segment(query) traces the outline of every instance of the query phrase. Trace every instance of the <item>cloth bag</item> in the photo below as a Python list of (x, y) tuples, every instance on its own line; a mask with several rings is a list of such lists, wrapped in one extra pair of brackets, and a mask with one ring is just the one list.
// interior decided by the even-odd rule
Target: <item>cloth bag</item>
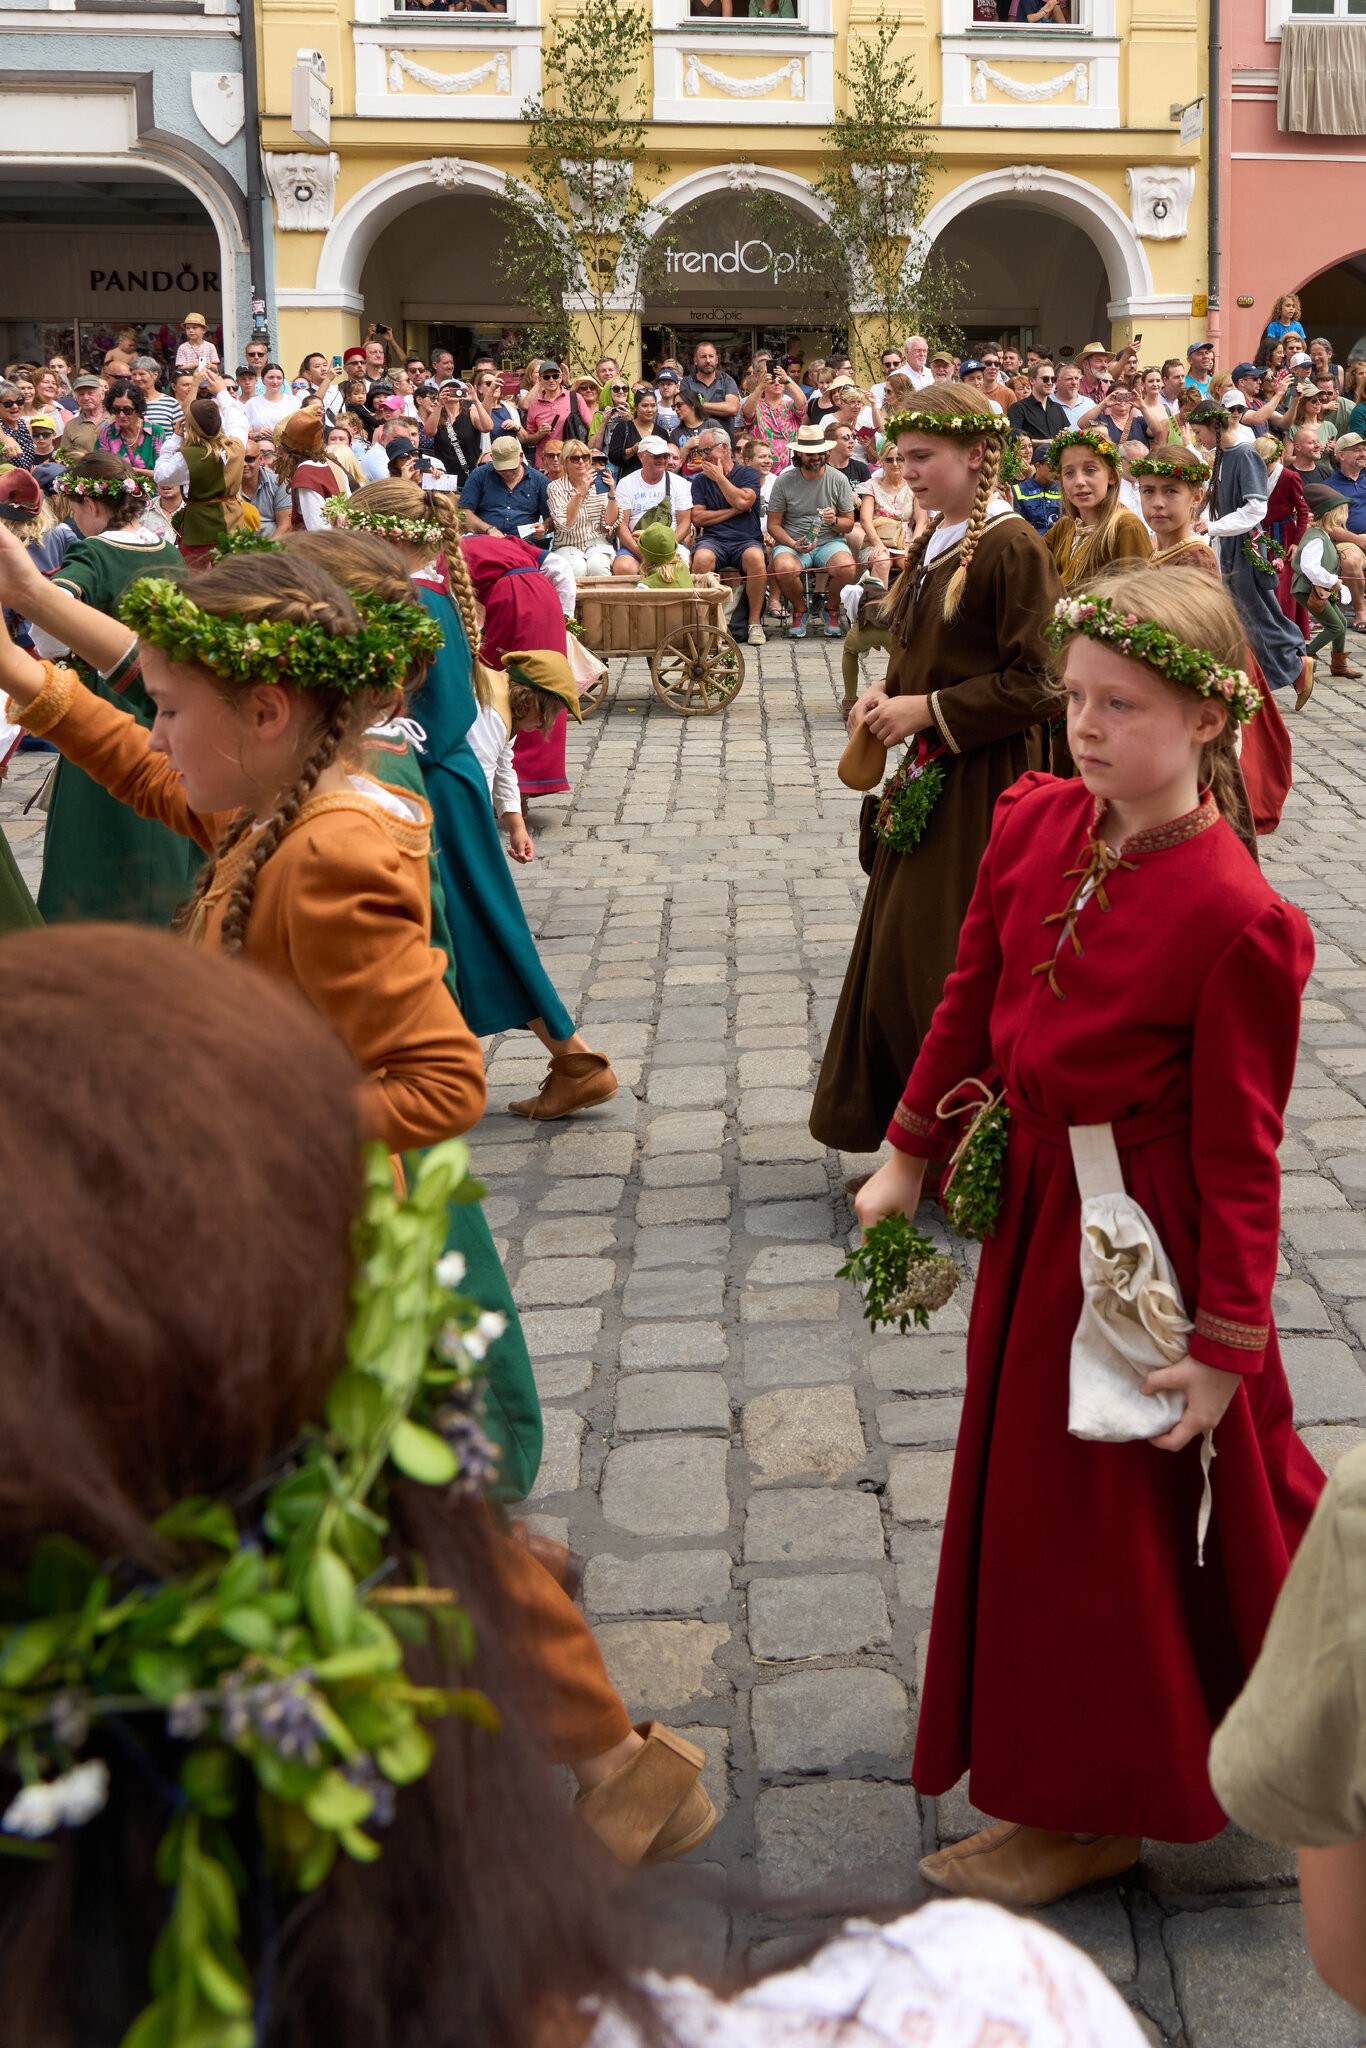
[[(1153, 1222), (1126, 1190), (1111, 1124), (1070, 1127), (1069, 1136), (1081, 1201), (1080, 1271), (1084, 1302), (1070, 1353), (1068, 1431), (1082, 1440), (1100, 1442), (1147, 1440), (1177, 1426), (1186, 1403), (1178, 1392), (1143, 1394), (1142, 1385), (1149, 1372), (1182, 1359), (1193, 1325), (1187, 1315), (1178, 1282)], [(1212, 1508), (1210, 1466), (1213, 1456), (1212, 1431), (1203, 1437), (1201, 1456), (1204, 1484), (1197, 1529), (1197, 1561), (1203, 1564), (1203, 1547)]]

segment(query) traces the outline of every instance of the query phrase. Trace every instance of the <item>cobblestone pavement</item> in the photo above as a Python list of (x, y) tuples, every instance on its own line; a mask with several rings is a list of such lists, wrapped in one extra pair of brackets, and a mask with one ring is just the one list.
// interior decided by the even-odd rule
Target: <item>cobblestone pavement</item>
[[(917, 1897), (916, 1856), (981, 1824), (964, 1790), (921, 1801), (907, 1780), (918, 1683), (964, 1372), (965, 1303), (950, 1305), (924, 1334), (868, 1337), (853, 1289), (834, 1277), (853, 1227), (843, 1179), (869, 1161), (827, 1154), (806, 1132), (809, 1093), (857, 918), (856, 800), (839, 785), (838, 649), (773, 642), (749, 663), (744, 691), (726, 715), (684, 720), (654, 703), (642, 660), (615, 678), (610, 708), (570, 739), (574, 799), (536, 807), (537, 861), (519, 879), (547, 961), (591, 1044), (610, 1053), (624, 1087), (603, 1111), (539, 1129), (506, 1116), (506, 1101), (540, 1082), (544, 1055), (520, 1033), (492, 1045), (489, 1110), (472, 1143), (491, 1221), (517, 1290), (546, 1408), (546, 1453), (534, 1516), (585, 1557), (584, 1603), (634, 1715), (657, 1714), (704, 1746), (721, 1824), (701, 1858), (773, 1896), (811, 1889), (863, 1904)], [(1275, 1305), (1303, 1436), (1326, 1465), (1366, 1436), (1366, 836), (1366, 695), (1329, 684), (1321, 663), (1319, 693), (1295, 726), (1298, 783), (1282, 831), (1263, 847), (1271, 879), (1314, 918), (1319, 946), (1284, 1157), (1284, 1263)], [(1200, 1848), (1150, 1845), (1134, 1880), (1089, 1892), (1042, 1915), (1088, 1950), (1135, 2008), (1149, 2039), (1188, 2048), (1330, 2048), (1366, 2040), (1366, 2027), (1316, 1983), (1304, 1947), (1291, 1855), (1231, 1831)], [(727, 1913), (714, 1897), (685, 1926), (714, 1965), (731, 1945), (787, 1939), (761, 1910)], [(41, 773), (23, 756), (4, 791), (0, 814), (32, 879), (41, 830), (16, 815)]]

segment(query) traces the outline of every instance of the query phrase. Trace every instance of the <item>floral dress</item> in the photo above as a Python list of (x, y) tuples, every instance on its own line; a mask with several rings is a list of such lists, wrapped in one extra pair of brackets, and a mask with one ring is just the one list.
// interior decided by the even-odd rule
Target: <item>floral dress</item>
[(751, 425), (756, 436), (765, 440), (772, 451), (775, 471), (785, 468), (790, 460), (790, 441), (804, 422), (803, 412), (789, 399), (785, 398), (775, 405), (765, 398), (760, 398)]

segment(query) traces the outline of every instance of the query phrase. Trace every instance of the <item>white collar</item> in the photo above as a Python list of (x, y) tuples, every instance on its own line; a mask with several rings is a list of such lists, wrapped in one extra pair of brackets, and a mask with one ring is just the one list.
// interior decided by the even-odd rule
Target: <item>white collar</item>
[[(961, 521), (950, 524), (941, 523), (932, 534), (922, 563), (926, 568), (965, 537), (970, 516)], [(1009, 502), (999, 495), (994, 495), (988, 505), (986, 519), (988, 523), (1014, 510)]]

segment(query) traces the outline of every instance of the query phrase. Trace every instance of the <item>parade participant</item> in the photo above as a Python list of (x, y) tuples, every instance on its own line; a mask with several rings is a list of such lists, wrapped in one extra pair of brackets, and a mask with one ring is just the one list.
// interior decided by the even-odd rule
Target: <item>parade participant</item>
[(653, 589), (681, 589), (693, 587), (693, 577), (688, 564), (684, 561), (671, 528), (658, 522), (643, 529), (641, 536), (642, 553), (649, 570), (641, 579), (641, 587)]
[(1269, 491), (1266, 531), (1280, 557), (1277, 578), (1277, 600), (1284, 614), (1307, 640), (1310, 631), (1309, 613), (1295, 598), (1291, 589), (1293, 553), (1308, 527), (1309, 517), (1302, 476), (1284, 459), (1282, 443), (1272, 434), (1263, 434), (1253, 445), (1267, 467)]
[[(875, 1151), (944, 988), (988, 834), (992, 804), (1025, 770), (1043, 765), (1049, 704), (1042, 627), (1060, 587), (1048, 550), (997, 489), (1006, 422), (965, 386), (950, 383), (918, 393), (915, 410), (888, 420), (888, 434), (901, 452), (907, 482), (919, 505), (936, 510), (937, 518), (916, 541), (881, 613), (895, 639), (885, 677), (857, 700), (849, 720), (885, 746), (916, 742), (885, 797), (865, 800), (859, 859), (871, 877), (821, 1069), (811, 1119), (812, 1133), (826, 1145), (849, 1151)], [(911, 816), (917, 793), (933, 798)]]
[[(1165, 447), (1135, 460), (1133, 468), (1141, 496), (1144, 517), (1155, 538), (1150, 567), (1193, 569), (1217, 584), (1222, 579), (1213, 551), (1195, 530), (1195, 521), (1208, 493), (1212, 467), (1198, 452), (1184, 447)], [(1276, 830), (1292, 783), (1292, 748), (1287, 728), (1249, 646), (1245, 647), (1241, 663), (1258, 698), (1258, 715), (1241, 727), (1235, 777), (1241, 777), (1248, 817), (1257, 836)]]
[[(963, 1076), (999, 1075), (1000, 1182), (981, 1164), (978, 1222), (987, 1226), (969, 1324), (967, 1396), (956, 1451), (912, 1775), (920, 1792), (944, 1794), (967, 1769), (972, 1802), (1004, 1821), (924, 1859), (921, 1873), (946, 1890), (1026, 1906), (1129, 1869), (1147, 1837), (1195, 1843), (1225, 1827), (1205, 1769), (1209, 1738), (1255, 1660), (1275, 1597), (1323, 1481), (1297, 1434), (1271, 1312), (1279, 1240), (1279, 1147), (1313, 945), (1307, 922), (1250, 863), (1228, 821), (1235, 724), (1255, 715), (1256, 697), (1240, 667), (1245, 633), (1227, 596), (1194, 571), (1121, 569), (1058, 606), (1053, 626), (1077, 782), (1027, 777), (1000, 801), (952, 976), (887, 1133), (895, 1154), (856, 1198), (860, 1223), (917, 1209), (925, 1167), (958, 1137), (940, 1119)], [(1176, 1397), (1149, 1437), (1090, 1439), (1066, 1427), (1079, 1368), (1081, 1197), (1068, 1134), (1081, 1125), (1119, 1153), (1112, 1165), (1165, 1249), (1180, 1293), (1183, 1354), (1147, 1373), (1142, 1392)], [(1207, 1434), (1216, 1453), (1212, 1520), (1204, 1515)]]
[(1262, 563), (1253, 544), (1268, 514), (1270, 490), (1265, 464), (1252, 446), (1239, 442), (1230, 412), (1207, 400), (1193, 410), (1190, 421), (1197, 446), (1213, 459), (1213, 479), (1205, 530), (1213, 542), (1224, 581), (1243, 619), (1245, 632), (1265, 678), (1272, 690), (1296, 688), (1296, 710), (1307, 702), (1313, 687), (1314, 663), (1305, 656), (1302, 636), (1285, 616), (1277, 602), (1275, 570)]
[[(189, 891), (201, 862), (193, 846), (155, 821), (141, 818), (117, 801), (77, 765), (59, 759), (51, 785), (38, 904), (46, 922), (98, 918), (168, 925)], [(127, 586), (143, 575), (182, 577), (185, 565), (178, 546), (142, 526), (142, 515), (150, 493), (150, 479), (108, 455), (91, 454), (63, 470), (59, 494), (80, 537), (58, 555), (52, 545), (63, 531), (59, 527), (47, 542), (57, 562), (57, 586), (113, 620)], [(156, 710), (137, 671), (130, 671), (117, 690), (92, 671), (84, 670), (88, 687), (122, 707), (144, 727), (151, 727)], [(31, 612), (36, 652), (45, 659), (66, 655), (68, 642), (47, 632)]]
[(158, 484), (178, 483), (185, 493), (185, 504), (174, 520), (182, 552), (191, 568), (205, 567), (226, 534), (236, 531), (245, 520), (242, 492), (245, 447), (241, 440), (225, 432), (221, 409), (213, 398), (197, 398), (191, 402), (179, 434), (179, 451), (167, 450), (159, 457), (155, 471)]
[(1119, 449), (1102, 429), (1071, 429), (1055, 438), (1047, 460), (1060, 485), (1063, 514), (1043, 537), (1065, 589), (1074, 589), (1114, 561), (1145, 561), (1152, 552), (1152, 540), (1141, 519), (1123, 506), (1120, 494), (1121, 478)]
[[(477, 597), (486, 610), (477, 657), (493, 675), (499, 673), (505, 652), (539, 650), (567, 656), (567, 637), (563, 605), (555, 585), (541, 572), (538, 551), (520, 539), (478, 534), (462, 544), (461, 551)], [(524, 805), (527, 798), (570, 791), (566, 770), (567, 714), (561, 713), (546, 733), (527, 729), (514, 742), (517, 777)]]
[(1292, 591), (1313, 616), (1318, 628), (1306, 646), (1306, 658), (1314, 658), (1323, 646), (1331, 647), (1331, 675), (1339, 680), (1360, 681), (1363, 671), (1348, 662), (1346, 651), (1347, 620), (1338, 602), (1347, 590), (1342, 581), (1338, 539), (1347, 536), (1348, 500), (1323, 485), (1312, 485), (1312, 518), (1308, 529), (1294, 551)]
[[(492, 798), (492, 776), (472, 747), (471, 734), (482, 703), (491, 696), (490, 679), (470, 654), (480, 639), (475, 593), (464, 553), (478, 544), (459, 541), (458, 521), (440, 496), (428, 500), (417, 486), (391, 482), (371, 485), (331, 513), (348, 529), (377, 534), (391, 543), (414, 580), (419, 600), (442, 629), (442, 643), (412, 707), (425, 732), (418, 755), (435, 821), (437, 853), (450, 920), (457, 977), (466, 1018), (481, 1039), (509, 1029), (530, 1029), (552, 1056), (539, 1097), (510, 1105), (513, 1112), (544, 1121), (610, 1099), (618, 1087), (608, 1061), (585, 1044), (543, 967), (503, 855)], [(444, 559), (447, 575), (439, 576), (436, 565)]]
[(291, 525), (317, 531), (327, 525), (322, 508), (328, 499), (349, 494), (352, 483), (342, 468), (327, 457), (324, 445), (324, 423), (321, 413), (313, 406), (306, 405), (286, 418), (276, 435), (275, 476), (291, 493)]

